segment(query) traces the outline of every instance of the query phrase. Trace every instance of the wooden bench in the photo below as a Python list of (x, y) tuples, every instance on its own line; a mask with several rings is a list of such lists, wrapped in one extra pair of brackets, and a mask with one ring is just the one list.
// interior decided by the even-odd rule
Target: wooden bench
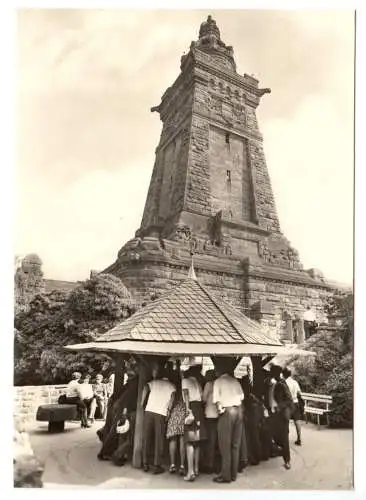
[(302, 397), (305, 403), (304, 411), (305, 415), (305, 420), (307, 424), (308, 420), (308, 414), (312, 415), (316, 415), (317, 419), (318, 428), (320, 428), (320, 416), (326, 415), (327, 424), (329, 427), (329, 414), (332, 410), (329, 408), (332, 403), (332, 397), (328, 395), (324, 395), (309, 393), (302, 393)]
[(52, 433), (55, 432), (63, 432), (65, 428), (65, 421), (77, 420), (78, 418), (77, 406), (73, 404), (50, 404), (46, 405), (43, 405), (38, 408), (36, 416), (37, 421), (48, 421), (48, 431)]

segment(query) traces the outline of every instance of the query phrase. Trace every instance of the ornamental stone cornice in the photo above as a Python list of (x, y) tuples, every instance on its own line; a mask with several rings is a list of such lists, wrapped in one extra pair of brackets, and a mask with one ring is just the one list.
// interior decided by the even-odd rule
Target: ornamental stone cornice
[(210, 114), (204, 111), (198, 110), (193, 109), (192, 115), (201, 118), (207, 119), (209, 122), (209, 124), (222, 130), (236, 135), (242, 138), (250, 140), (254, 140), (263, 143), (263, 138), (262, 134), (251, 131), (248, 127), (244, 127), (241, 130), (234, 126), (230, 127), (215, 119), (210, 116)]
[(327, 284), (323, 282), (319, 282), (312, 279), (306, 274), (306, 271), (290, 271), (280, 267), (277, 268), (273, 267), (269, 268), (264, 266), (261, 268), (255, 267), (249, 264), (246, 268), (246, 271), (249, 279), (253, 278), (260, 281), (281, 283), (304, 287), (307, 288), (315, 288), (327, 291), (329, 291), (333, 289)]
[(256, 99), (251, 100), (250, 104), (252, 104), (256, 108), (259, 104), (259, 99), (264, 95), (272, 91), (268, 88), (263, 88), (265, 89), (258, 88), (258, 80), (245, 74), (244, 76), (239, 75), (239, 74), (227, 71), (220, 67), (210, 64), (209, 60), (206, 61), (201, 58), (195, 58), (195, 69), (202, 69), (209, 74), (211, 74), (224, 79), (230, 83), (237, 86), (248, 93), (253, 95)]

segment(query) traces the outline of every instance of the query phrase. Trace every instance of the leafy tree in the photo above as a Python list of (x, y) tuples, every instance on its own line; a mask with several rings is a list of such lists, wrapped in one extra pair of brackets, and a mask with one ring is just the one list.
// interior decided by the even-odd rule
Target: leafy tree
[(348, 427), (352, 426), (353, 420), (353, 357), (350, 352), (342, 357), (339, 363), (332, 372), (325, 382), (323, 387), (325, 392), (332, 395), (333, 399), (333, 410), (330, 416), (330, 421), (333, 426), (342, 427)]
[(309, 338), (305, 343), (304, 348), (316, 352), (316, 357), (299, 358), (294, 364), (297, 378), (304, 392), (312, 392), (328, 394), (333, 397), (333, 407), (330, 416), (331, 425), (342, 427), (349, 427), (353, 425), (353, 337), (354, 333), (353, 320), (353, 295), (349, 293), (339, 293), (331, 297), (325, 306), (325, 310), (330, 320), (336, 320), (333, 328), (325, 329)]
[(63, 292), (55, 291), (35, 296), (31, 302), (28, 311), (19, 313), (15, 318), (14, 350), (15, 354), (14, 381), (16, 385), (64, 383), (73, 371), (92, 372), (99, 371), (106, 360), (113, 365), (113, 360), (105, 354), (93, 353), (73, 353), (65, 351), (62, 347), (68, 344), (81, 343), (95, 340), (95, 338), (112, 328), (133, 312), (130, 294), (119, 279), (111, 275), (105, 274), (95, 274), (89, 279), (81, 283), (68, 296)]

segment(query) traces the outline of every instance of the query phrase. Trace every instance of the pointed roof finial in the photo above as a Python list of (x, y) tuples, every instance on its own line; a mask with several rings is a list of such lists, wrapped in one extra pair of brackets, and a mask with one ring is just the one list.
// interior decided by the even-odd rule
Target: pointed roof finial
[(197, 281), (197, 279), (194, 267), (194, 263), (193, 259), (194, 255), (195, 254), (191, 253), (191, 263), (190, 268), (188, 274), (188, 278)]

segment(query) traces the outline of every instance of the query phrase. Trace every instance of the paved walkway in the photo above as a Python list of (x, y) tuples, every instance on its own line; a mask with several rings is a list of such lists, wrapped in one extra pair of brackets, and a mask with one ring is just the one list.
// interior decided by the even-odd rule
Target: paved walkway
[[(286, 471), (282, 466), (282, 458), (277, 458), (261, 463), (255, 467), (249, 467), (240, 475), (235, 483), (220, 485), (213, 483), (211, 477), (202, 475), (193, 483), (186, 483), (178, 476), (166, 474), (154, 476), (127, 466), (119, 468), (108, 462), (100, 462), (97, 458), (100, 444), (95, 433), (101, 424), (97, 423), (90, 429), (81, 430), (78, 424), (68, 423), (66, 431), (61, 434), (48, 434), (46, 425), (40, 424), (31, 434), (31, 441), (35, 452), (39, 458), (45, 462), (46, 467), (43, 479), (47, 488), (79, 488), (98, 487), (102, 488), (161, 489), (165, 488), (194, 489), (208, 489), (212, 488), (235, 489), (346, 489), (352, 489), (353, 460), (352, 443), (352, 431), (323, 429), (319, 430), (311, 424), (303, 426), (303, 444), (301, 448), (291, 445), (292, 461), (292, 470)], [(290, 435), (292, 444), (295, 439), (295, 431), (291, 425)]]

